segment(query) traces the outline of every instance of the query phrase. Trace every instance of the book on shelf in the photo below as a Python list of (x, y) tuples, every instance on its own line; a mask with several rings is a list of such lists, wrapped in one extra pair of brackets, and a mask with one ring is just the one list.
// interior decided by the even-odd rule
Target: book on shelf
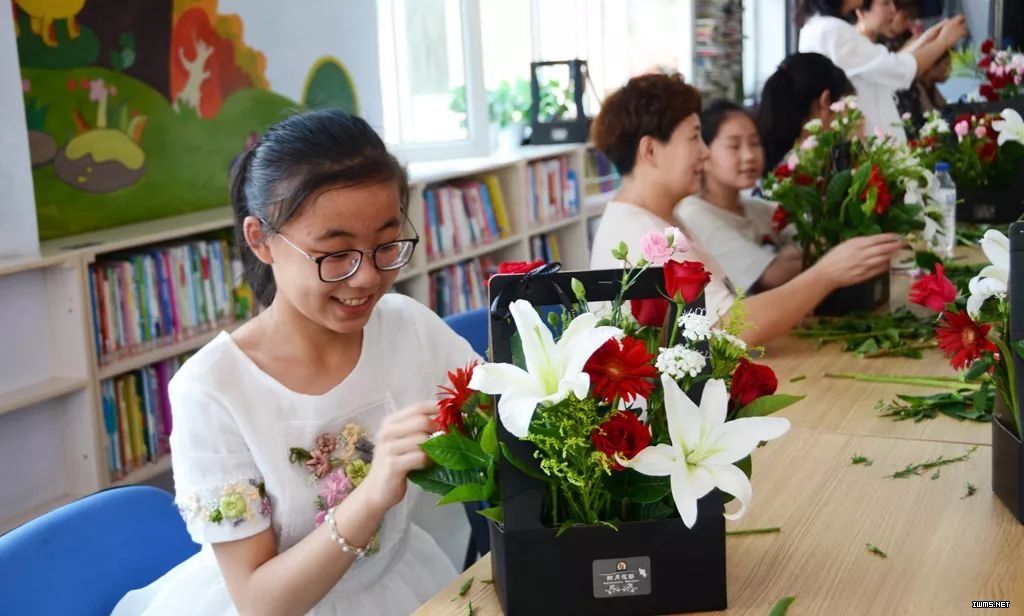
[(122, 357), (146, 351), (162, 344), (176, 342), (224, 324), (251, 316), (254, 303), (247, 286), (241, 281), (239, 257), (231, 242), (224, 237), (210, 237), (179, 244), (152, 247), (138, 252), (105, 256), (89, 267), (89, 289), (91, 297), (93, 332), (100, 363), (104, 364)]
[(561, 252), (558, 239), (556, 233), (545, 233), (547, 234), (538, 235), (531, 237), (530, 243), (531, 249), (531, 260), (535, 260), (540, 259), (547, 263), (562, 262)]
[(487, 282), (497, 271), (498, 267), (494, 260), (486, 256), (456, 263), (438, 270), (429, 275), (429, 287), (430, 307), (442, 317), (486, 306), (487, 302)]
[(122, 375), (101, 381), (100, 387), (106, 442), (108, 469), (113, 480), (119, 479), (134, 470), (159, 459), (169, 452), (169, 435), (172, 427), (171, 410), (167, 390), (167, 386), (171, 378), (188, 356), (182, 356), (156, 363)]
[(511, 231), (502, 188), (498, 176), (490, 175), (481, 180), (462, 180), (428, 188), (423, 191), (424, 216), (423, 220), (424, 242), (428, 260), (452, 256), (481, 245), (485, 245), (509, 236)]
[(586, 195), (591, 196), (608, 193), (617, 189), (621, 183), (621, 178), (610, 160), (598, 150), (592, 148), (587, 150), (585, 157)]
[(530, 223), (558, 220), (576, 215), (579, 211), (579, 190), (577, 174), (572, 168), (568, 157), (563, 156), (534, 162), (527, 165), (527, 197)]

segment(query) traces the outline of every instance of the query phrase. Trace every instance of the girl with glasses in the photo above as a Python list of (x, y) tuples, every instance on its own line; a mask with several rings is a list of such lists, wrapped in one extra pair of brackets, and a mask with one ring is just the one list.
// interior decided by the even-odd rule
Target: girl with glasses
[(476, 358), (470, 346), (424, 305), (389, 290), (412, 255), (418, 239), (407, 218), (408, 186), (405, 172), (366, 121), (333, 109), (295, 115), (273, 126), (239, 162), (232, 180), (232, 196), (246, 277), (264, 310), (233, 333), (222, 333), (184, 364), (168, 387), (174, 423), (170, 439), (177, 502), (191, 535), (203, 550), (149, 586), (126, 595), (114, 614), (338, 614), (383, 615), (411, 613), (457, 574), (451, 561), (463, 558), (469, 534), (463, 508), (437, 508), (407, 481), (407, 473), (428, 463), (419, 445), (435, 431), (433, 394), (446, 373)]

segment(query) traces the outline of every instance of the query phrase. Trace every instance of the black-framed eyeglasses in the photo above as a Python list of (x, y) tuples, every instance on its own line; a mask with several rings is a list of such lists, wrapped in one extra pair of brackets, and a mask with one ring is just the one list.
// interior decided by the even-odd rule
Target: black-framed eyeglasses
[(320, 280), (327, 283), (340, 282), (354, 275), (361, 265), (364, 254), (372, 254), (372, 264), (380, 271), (392, 271), (401, 268), (410, 261), (419, 240), (418, 236), (386, 243), (369, 250), (349, 249), (314, 257), (298, 246), (280, 232), (274, 232), (288, 244), (317, 266)]

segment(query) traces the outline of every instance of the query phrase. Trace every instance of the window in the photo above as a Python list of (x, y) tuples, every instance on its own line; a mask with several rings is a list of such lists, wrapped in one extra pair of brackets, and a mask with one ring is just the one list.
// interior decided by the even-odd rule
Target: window
[(486, 114), (482, 88), (482, 67), (472, 58), (479, 58), (479, 0), (380, 0), (378, 4), (382, 99), (384, 111), (384, 133), (386, 141), (396, 145), (406, 159), (415, 160), (483, 154), (486, 148)]

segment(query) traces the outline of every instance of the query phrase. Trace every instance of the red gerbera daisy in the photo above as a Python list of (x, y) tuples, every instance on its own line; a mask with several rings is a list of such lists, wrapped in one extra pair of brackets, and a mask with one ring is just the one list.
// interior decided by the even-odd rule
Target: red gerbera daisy
[(956, 313), (945, 311), (939, 324), (936, 328), (936, 336), (939, 347), (950, 360), (951, 366), (956, 370), (963, 370), (986, 353), (995, 353), (999, 350), (987, 337), (991, 328), (991, 324), (978, 324), (962, 309)]
[(440, 386), (439, 398), (437, 405), (439, 413), (435, 420), (439, 426), (447, 434), (453, 425), (460, 431), (464, 431), (463, 414), (465, 405), (477, 392), (469, 388), (469, 383), (472, 377), (473, 371), (479, 362), (474, 360), (464, 368), (460, 368), (452, 372), (447, 372), (447, 377), (452, 386)]
[(632, 337), (626, 336), (620, 343), (613, 338), (600, 347), (590, 358), (583, 369), (590, 375), (595, 395), (604, 399), (608, 403), (612, 403), (617, 396), (629, 403), (635, 398), (640, 397), (647, 398), (655, 386), (652, 380), (657, 376), (657, 371), (651, 363), (654, 356), (649, 353), (644, 343)]

